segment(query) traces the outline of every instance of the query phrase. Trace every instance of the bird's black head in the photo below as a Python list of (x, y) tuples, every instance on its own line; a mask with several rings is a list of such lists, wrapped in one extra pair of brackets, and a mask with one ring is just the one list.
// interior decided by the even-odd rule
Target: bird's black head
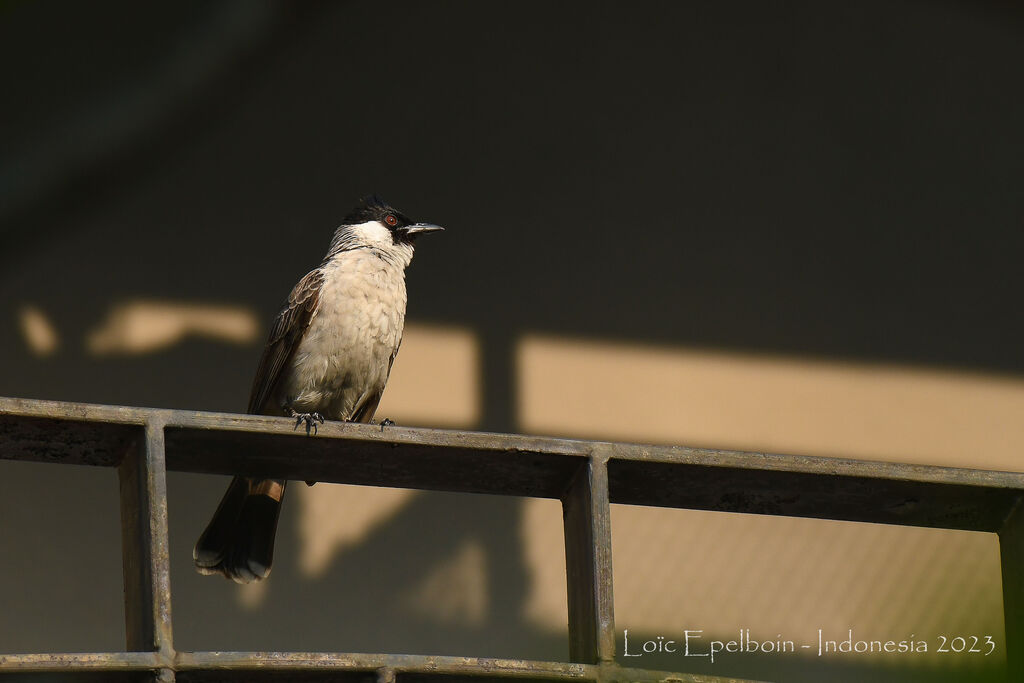
[(382, 198), (375, 194), (363, 198), (359, 203), (343, 220), (344, 225), (358, 225), (372, 223), (378, 223), (392, 233), (395, 242), (412, 242), (418, 235), (444, 230), (439, 226), (428, 223), (416, 222), (385, 202)]

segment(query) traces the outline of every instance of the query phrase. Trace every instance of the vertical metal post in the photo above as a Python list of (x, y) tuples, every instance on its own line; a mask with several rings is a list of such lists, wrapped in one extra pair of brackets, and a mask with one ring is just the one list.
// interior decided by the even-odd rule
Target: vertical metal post
[[(127, 650), (156, 652), (164, 655), (169, 665), (173, 655), (170, 598), (167, 497), (163, 422), (151, 417), (146, 423), (143, 442), (127, 453), (119, 468)], [(157, 675), (159, 681), (173, 680), (173, 672), (166, 670)]]
[(615, 646), (611, 552), (610, 513), (607, 470), (608, 454), (596, 449), (578, 472), (562, 500), (566, 556), (568, 609), (569, 617), (570, 661), (582, 663), (613, 662)]
[(1024, 681), (1024, 500), (1019, 500), (1005, 521), (999, 533), (1003, 594), (1008, 681)]

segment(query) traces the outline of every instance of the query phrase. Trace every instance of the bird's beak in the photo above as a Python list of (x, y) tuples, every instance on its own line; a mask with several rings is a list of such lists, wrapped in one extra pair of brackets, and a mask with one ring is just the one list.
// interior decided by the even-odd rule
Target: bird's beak
[(396, 232), (399, 232), (408, 237), (412, 237), (427, 233), (443, 231), (443, 227), (434, 224), (426, 223), (416, 223), (411, 225), (405, 226), (397, 229)]

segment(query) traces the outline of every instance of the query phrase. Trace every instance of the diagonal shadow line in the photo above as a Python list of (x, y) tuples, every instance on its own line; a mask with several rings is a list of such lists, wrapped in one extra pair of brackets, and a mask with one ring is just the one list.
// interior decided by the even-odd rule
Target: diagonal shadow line
[[(308, 612), (288, 608), (308, 603), (310, 592), (338, 596), (337, 610), (327, 609), (337, 621), (323, 645), (337, 651), (350, 651), (393, 643), (404, 651), (415, 641), (424, 653), (442, 651), (495, 656), (515, 654), (504, 650), (502, 644), (538, 640), (546, 643), (552, 638), (523, 617), (529, 582), (522, 549), (522, 499), (461, 494), (420, 493), (360, 541), (335, 553), (325, 571), (311, 579), (301, 574), (294, 559), (279, 562), (262, 610), (275, 616), (277, 634), (308, 632)], [(437, 613), (426, 614), (411, 603), (414, 590), (433, 569), (444, 564), (469, 541), (478, 542), (485, 549), (487, 609), (482, 624), (440, 619)], [(282, 558), (297, 558), (301, 549), (298, 533), (283, 534), (276, 552)], [(311, 643), (301, 640), (307, 650)]]

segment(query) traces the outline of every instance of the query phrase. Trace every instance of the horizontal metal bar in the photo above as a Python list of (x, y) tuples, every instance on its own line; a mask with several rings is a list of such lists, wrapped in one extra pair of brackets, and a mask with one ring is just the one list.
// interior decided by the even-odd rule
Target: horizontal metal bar
[(246, 672), (267, 671), (308, 672), (318, 670), (374, 673), (385, 670), (396, 675), (396, 680), (424, 677), (497, 678), (560, 681), (629, 681), (647, 683), (670, 681), (684, 683), (756, 683), (745, 679), (623, 668), (612, 662), (598, 665), (508, 659), (418, 655), (256, 652), (185, 652), (177, 654), (175, 670), (179, 672), (201, 671), (205, 672), (232, 671)]
[[(131, 446), (142, 439), (144, 413), (138, 409), (112, 409), (95, 406), (15, 399), (0, 398), (0, 459), (116, 467)], [(133, 417), (132, 421), (112, 419), (125, 416), (126, 411)]]
[(397, 673), (427, 673), (470, 676), (503, 676), (560, 680), (596, 680), (598, 676), (597, 667), (579, 664), (530, 661), (526, 660), (384, 654), (311, 653), (285, 652), (180, 652), (176, 655), (174, 669), (180, 672), (195, 670), (214, 670), (225, 671), (258, 669), (289, 670), (324, 669), (362, 671), (370, 672), (383, 668), (393, 669)]
[(59, 672), (74, 670), (84, 670), (102, 672), (137, 671), (154, 670), (165, 666), (168, 662), (157, 653), (131, 652), (112, 653), (39, 654), (0, 654), (0, 673), (36, 673)]
[(685, 683), (745, 683), (740, 679), (623, 668), (615, 664), (594, 665), (507, 659), (414, 655), (282, 652), (177, 652), (172, 662), (156, 653), (120, 653), (0, 655), (0, 673), (45, 673), (79, 671), (104, 672), (138, 672), (165, 669), (183, 673), (250, 672), (303, 672), (320, 671), (373, 673), (386, 668), (407, 679), (410, 675), (470, 678), (507, 678), (527, 680), (570, 681), (621, 681), (651, 682), (669, 680)]
[(293, 431), (292, 421), (264, 418), (244, 429), (218, 430), (170, 423), (166, 429), (167, 466), (170, 470), (230, 474), (243, 473), (292, 479), (394, 487), (554, 498), (560, 498), (582, 458), (589, 451), (589, 445), (579, 441), (572, 448), (550, 447), (536, 440), (505, 440), (498, 435), (387, 427), (383, 433), (378, 426), (330, 423), (321, 427), (316, 438)]
[[(861, 463), (857, 475), (819, 463), (805, 471), (793, 469), (759, 469), (726, 465), (631, 461), (615, 459), (609, 463), (611, 502), (739, 513), (775, 515), (992, 532), (997, 532), (1023, 492), (1019, 489), (985, 485), (983, 476), (972, 478), (970, 470), (923, 471), (920, 480), (905, 475), (906, 469), (883, 463)], [(751, 453), (752, 460), (763, 457)], [(973, 480), (978, 483), (954, 483)]]
[(141, 438), (141, 424), (155, 418), (166, 424), (167, 467), (172, 470), (232, 474), (273, 475), (296, 479), (398, 487), (559, 498), (565, 493), (582, 459), (598, 448), (609, 455), (608, 469), (611, 502), (997, 532), (1024, 491), (1024, 474), (969, 469), (664, 446), (647, 446), (510, 435), (337, 423), (322, 425), (314, 438), (294, 430), (293, 422), (284, 418), (87, 405), (0, 398), (0, 458), (110, 465), (133, 438)]
[(601, 666), (602, 682), (615, 683), (627, 682), (634, 683), (767, 683), (762, 681), (704, 674), (692, 674), (628, 668), (622, 667), (615, 664)]

